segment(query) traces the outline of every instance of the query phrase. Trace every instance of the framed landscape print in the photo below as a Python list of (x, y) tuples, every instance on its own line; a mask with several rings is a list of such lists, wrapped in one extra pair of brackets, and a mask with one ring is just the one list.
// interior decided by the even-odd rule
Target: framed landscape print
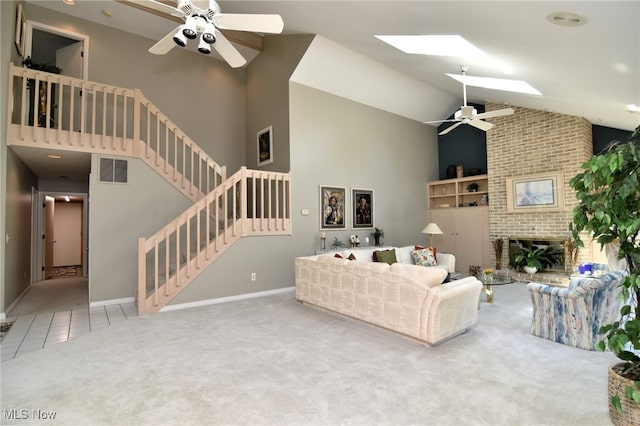
[(268, 164), (273, 163), (273, 126), (270, 126), (264, 129), (263, 129), (257, 133), (257, 150), (258, 168)]
[(373, 190), (363, 189), (352, 189), (352, 212), (353, 216), (352, 225), (353, 229), (370, 229), (374, 227), (373, 214)]
[(561, 172), (556, 172), (544, 174), (506, 178), (507, 200), (507, 211), (511, 213), (526, 212), (549, 211), (559, 211), (564, 210), (564, 202), (563, 177)]
[(345, 208), (347, 204), (346, 201), (346, 188), (333, 186), (324, 186), (320, 185), (320, 215), (321, 221), (320, 228), (329, 230), (333, 229), (340, 230), (346, 229), (346, 225)]

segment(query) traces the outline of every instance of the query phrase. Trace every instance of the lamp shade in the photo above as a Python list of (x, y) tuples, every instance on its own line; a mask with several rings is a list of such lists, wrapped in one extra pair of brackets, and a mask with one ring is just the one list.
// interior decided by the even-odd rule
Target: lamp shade
[(422, 233), (434, 235), (435, 234), (443, 234), (442, 230), (439, 228), (437, 224), (433, 223), (429, 223), (421, 232)]

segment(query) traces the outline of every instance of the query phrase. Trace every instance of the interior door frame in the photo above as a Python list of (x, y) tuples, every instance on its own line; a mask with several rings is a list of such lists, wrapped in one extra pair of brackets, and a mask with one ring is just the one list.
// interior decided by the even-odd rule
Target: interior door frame
[(42, 237), (44, 230), (44, 210), (42, 206), (45, 201), (46, 196), (56, 197), (62, 195), (81, 197), (83, 205), (82, 210), (83, 223), (82, 224), (82, 265), (83, 277), (88, 277), (88, 238), (88, 212), (89, 204), (88, 206), (89, 193), (45, 191), (39, 191), (32, 187), (33, 197), (35, 203), (32, 208), (32, 223), (35, 225), (32, 234), (32, 263), (31, 284), (44, 280), (43, 274), (44, 260), (44, 243)]
[(38, 30), (81, 42), (83, 46), (83, 66), (81, 79), (88, 80), (89, 39), (89, 37), (83, 34), (73, 32), (45, 24), (34, 21), (27, 20), (27, 26), (25, 38), (25, 45), (24, 58), (31, 56), (32, 51), (33, 29)]

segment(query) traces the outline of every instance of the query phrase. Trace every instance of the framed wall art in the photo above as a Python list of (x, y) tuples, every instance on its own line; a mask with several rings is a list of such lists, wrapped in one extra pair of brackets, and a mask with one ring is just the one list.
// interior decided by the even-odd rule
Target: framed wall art
[(257, 132), (257, 160), (258, 168), (268, 164), (273, 163), (273, 142), (273, 126), (270, 126)]
[(320, 228), (328, 230), (342, 230), (346, 229), (345, 207), (347, 206), (346, 194), (346, 187), (326, 186), (320, 185), (320, 215), (321, 221)]
[(373, 190), (363, 189), (352, 189), (352, 212), (353, 216), (352, 221), (352, 227), (355, 229), (372, 229), (374, 226), (373, 206), (374, 199), (373, 194)]
[(26, 27), (26, 22), (22, 3), (18, 3), (17, 6), (16, 11), (15, 32), (14, 41), (19, 55), (22, 56), (24, 55), (24, 50)]
[(564, 184), (562, 172), (550, 173), (517, 177), (510, 177), (506, 178), (507, 201), (507, 212), (512, 213), (546, 211), (560, 211), (564, 210), (564, 193), (563, 184)]

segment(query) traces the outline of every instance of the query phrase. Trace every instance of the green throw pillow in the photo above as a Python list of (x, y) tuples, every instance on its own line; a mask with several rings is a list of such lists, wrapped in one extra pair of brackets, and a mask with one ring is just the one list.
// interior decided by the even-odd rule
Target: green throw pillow
[(389, 249), (391, 250), (375, 251), (378, 263), (379, 262), (384, 262), (390, 264), (396, 263), (397, 261), (395, 249)]

